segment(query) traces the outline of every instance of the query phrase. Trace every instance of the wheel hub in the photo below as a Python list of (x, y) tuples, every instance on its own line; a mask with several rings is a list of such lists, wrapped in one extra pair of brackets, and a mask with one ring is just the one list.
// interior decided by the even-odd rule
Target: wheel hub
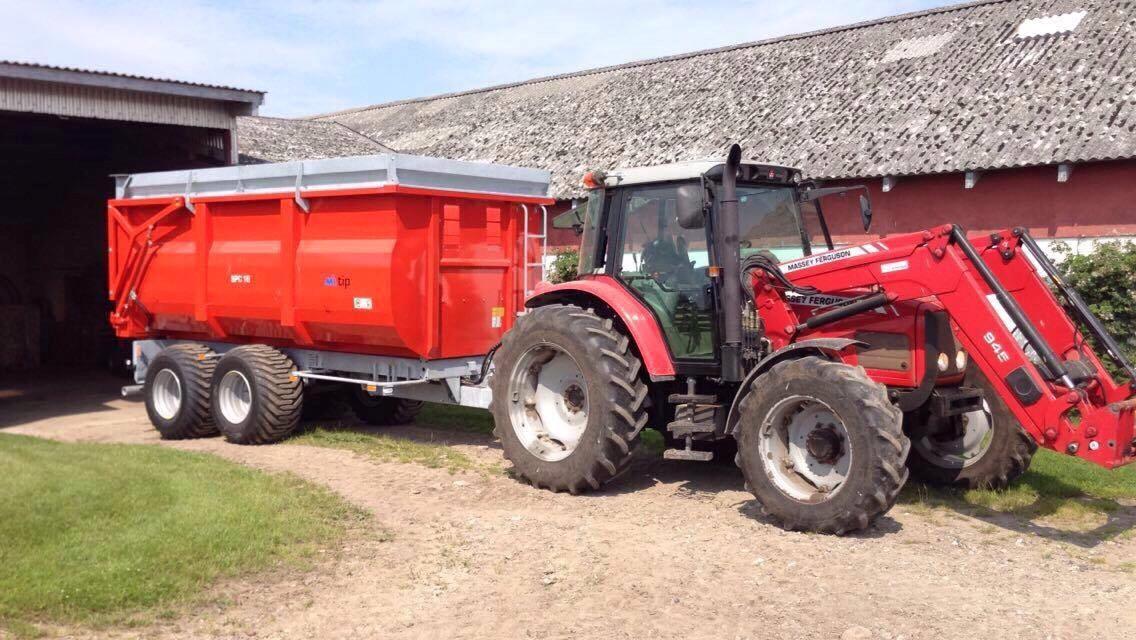
[(249, 416), (252, 406), (252, 395), (251, 386), (247, 378), (239, 371), (234, 369), (226, 372), (216, 390), (219, 397), (219, 407), (224, 418), (231, 424), (240, 424)]
[(558, 345), (543, 343), (533, 346), (520, 357), (509, 379), (510, 421), (517, 438), (528, 451), (542, 460), (553, 462), (565, 459), (574, 452), (587, 426), (589, 405), (587, 387), (580, 366), (570, 354)]
[(575, 413), (583, 410), (586, 397), (582, 388), (578, 385), (574, 384), (570, 384), (564, 393), (564, 399), (566, 407), (570, 412)]
[(151, 397), (154, 409), (160, 417), (166, 420), (173, 420), (180, 410), (182, 399), (182, 388), (177, 375), (170, 369), (162, 369), (155, 377), (152, 383)]
[(843, 454), (843, 439), (838, 433), (835, 425), (830, 424), (826, 425), (819, 425), (809, 433), (806, 439), (806, 451), (820, 463), (828, 465), (835, 464)]
[(807, 396), (790, 396), (779, 401), (765, 417), (760, 433), (759, 450), (765, 471), (776, 488), (790, 498), (807, 503), (822, 502), (829, 499), (841, 489), (850, 472), (852, 455), (847, 429), (843, 422), (827, 404), (815, 398)]

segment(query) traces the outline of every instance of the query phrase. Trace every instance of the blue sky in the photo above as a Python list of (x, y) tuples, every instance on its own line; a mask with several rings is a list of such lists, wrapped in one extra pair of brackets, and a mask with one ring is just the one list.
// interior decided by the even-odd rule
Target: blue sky
[(152, 1), (0, 0), (0, 59), (79, 67), (258, 89), (269, 93), (261, 115), (298, 116), (459, 90), (784, 35), (949, 4), (950, 0), (841, 0), (791, 1), (703, 0), (696, 2), (641, 0), (521, 2), (464, 0), (375, 1), (340, 0)]

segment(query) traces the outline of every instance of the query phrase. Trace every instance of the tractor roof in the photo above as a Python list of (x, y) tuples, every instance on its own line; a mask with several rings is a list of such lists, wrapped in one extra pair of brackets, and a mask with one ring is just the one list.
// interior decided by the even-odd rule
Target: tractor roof
[[(698, 178), (711, 169), (724, 164), (724, 160), (718, 159), (708, 159), (638, 167), (619, 168), (607, 173), (605, 182), (607, 186), (614, 186), (672, 181)], [(763, 169), (762, 174), (772, 168), (785, 175), (790, 175), (798, 169), (769, 163), (746, 162), (742, 165)], [(756, 169), (751, 173), (758, 173)]]

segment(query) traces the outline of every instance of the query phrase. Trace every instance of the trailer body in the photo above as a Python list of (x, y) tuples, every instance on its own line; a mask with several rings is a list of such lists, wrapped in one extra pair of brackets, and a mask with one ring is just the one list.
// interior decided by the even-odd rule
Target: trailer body
[(109, 297), (115, 306), (110, 319), (119, 338), (142, 340), (181, 340), (225, 344), (258, 343), (315, 353), (326, 351), (388, 358), (367, 363), (376, 374), (382, 363), (439, 361), (484, 356), (511, 326), (528, 290), (541, 279), (549, 176), (545, 171), (396, 154), (119, 176), (116, 197), (108, 203)]

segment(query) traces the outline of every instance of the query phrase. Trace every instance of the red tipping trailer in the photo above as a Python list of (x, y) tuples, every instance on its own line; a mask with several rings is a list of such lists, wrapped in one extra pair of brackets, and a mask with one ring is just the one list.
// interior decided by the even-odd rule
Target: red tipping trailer
[(429, 360), (482, 355), (498, 342), (524, 304), (524, 290), (540, 280), (549, 175), (543, 171), (393, 154), (374, 156), (122, 176), (108, 210), (110, 299), (117, 304), (110, 318), (119, 338), (155, 338), (254, 343)]

